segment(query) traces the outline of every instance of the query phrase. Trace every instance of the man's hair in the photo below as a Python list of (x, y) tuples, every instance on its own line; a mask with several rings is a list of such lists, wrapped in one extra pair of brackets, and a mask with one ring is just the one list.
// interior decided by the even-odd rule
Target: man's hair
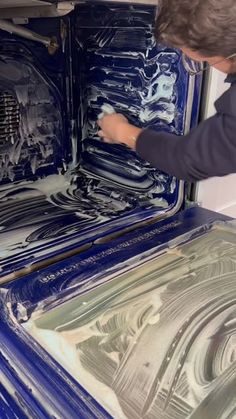
[(206, 57), (220, 56), (227, 57), (236, 53), (236, 0), (159, 0), (158, 5), (158, 9), (155, 27), (155, 36), (157, 41), (169, 46), (180, 47), (186, 47), (191, 49)]

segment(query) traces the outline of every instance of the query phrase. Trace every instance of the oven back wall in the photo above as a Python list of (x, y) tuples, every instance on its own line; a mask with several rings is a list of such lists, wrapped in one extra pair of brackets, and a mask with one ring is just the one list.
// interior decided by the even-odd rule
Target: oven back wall
[(190, 79), (183, 68), (180, 53), (176, 50), (157, 45), (153, 35), (155, 7), (106, 4), (94, 5), (79, 5), (76, 11), (75, 32), (73, 38), (75, 43), (73, 60), (75, 64), (75, 80), (77, 84), (79, 117), (82, 143), (82, 154), (80, 160), (80, 172), (83, 176), (83, 181), (93, 191), (103, 191), (107, 198), (106, 208), (108, 208), (109, 197), (115, 198), (111, 190), (116, 190), (118, 199), (125, 209), (144, 207), (152, 207), (161, 212), (167, 212), (178, 208), (183, 200), (183, 185), (174, 178), (153, 168), (124, 146), (106, 144), (101, 142), (97, 135), (98, 128), (96, 122), (102, 106), (112, 106), (116, 111), (124, 114), (130, 122), (140, 127), (148, 127), (158, 131), (162, 130), (181, 135), (196, 121), (200, 89), (200, 79)]

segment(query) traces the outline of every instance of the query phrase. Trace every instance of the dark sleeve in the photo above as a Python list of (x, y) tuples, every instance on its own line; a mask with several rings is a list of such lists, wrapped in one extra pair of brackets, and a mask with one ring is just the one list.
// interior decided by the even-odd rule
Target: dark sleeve
[[(157, 132), (150, 130), (143, 130), (137, 139), (136, 148), (137, 153), (145, 160), (149, 162), (155, 167), (163, 171), (180, 179), (190, 181), (196, 181), (215, 176), (222, 176), (236, 172), (236, 103), (232, 113), (231, 108), (234, 103), (228, 92), (219, 102), (219, 106), (215, 107), (223, 112), (216, 115), (201, 123), (187, 135), (179, 136), (163, 132)], [(227, 102), (226, 98), (231, 99), (230, 103)], [(226, 111), (222, 110), (226, 104)]]

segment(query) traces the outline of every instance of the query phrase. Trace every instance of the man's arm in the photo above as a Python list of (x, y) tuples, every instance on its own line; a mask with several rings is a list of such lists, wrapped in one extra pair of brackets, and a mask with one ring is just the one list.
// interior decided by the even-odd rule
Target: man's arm
[(136, 150), (141, 157), (149, 162), (154, 166), (167, 173), (175, 176), (179, 179), (191, 181), (196, 181), (208, 178), (214, 176), (222, 176), (236, 172), (236, 118), (229, 115), (217, 114), (201, 123), (188, 134), (181, 137), (172, 134), (155, 132), (150, 130), (143, 130), (137, 138), (136, 145)]
[(195, 181), (214, 176), (221, 176), (236, 172), (236, 116), (218, 113), (214, 116), (201, 123), (187, 135), (179, 136), (163, 132), (158, 132), (150, 130), (142, 130), (130, 124), (122, 115), (116, 114), (110, 116), (106, 116), (99, 124), (102, 129), (100, 135), (112, 139), (107, 142), (121, 142), (136, 150), (139, 155), (154, 166), (163, 171), (180, 179), (191, 181)]

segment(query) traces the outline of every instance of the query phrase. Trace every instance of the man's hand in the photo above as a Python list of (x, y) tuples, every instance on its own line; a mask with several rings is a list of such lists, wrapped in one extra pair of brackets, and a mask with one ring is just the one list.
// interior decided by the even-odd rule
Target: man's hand
[(105, 142), (112, 143), (122, 143), (127, 145), (131, 148), (135, 149), (136, 140), (141, 131), (142, 130), (130, 124), (129, 123), (126, 117), (122, 116), (124, 115), (114, 113), (114, 114), (105, 116), (97, 121), (98, 126), (102, 129), (97, 132), (99, 136), (104, 139)]
[(98, 125), (101, 129), (102, 130), (98, 131), (98, 135), (103, 138), (105, 142), (114, 143), (119, 142), (117, 143), (122, 142), (122, 138), (123, 124), (127, 125), (129, 124), (127, 118), (120, 114), (115, 113), (111, 115), (106, 115), (102, 118), (97, 121)]

